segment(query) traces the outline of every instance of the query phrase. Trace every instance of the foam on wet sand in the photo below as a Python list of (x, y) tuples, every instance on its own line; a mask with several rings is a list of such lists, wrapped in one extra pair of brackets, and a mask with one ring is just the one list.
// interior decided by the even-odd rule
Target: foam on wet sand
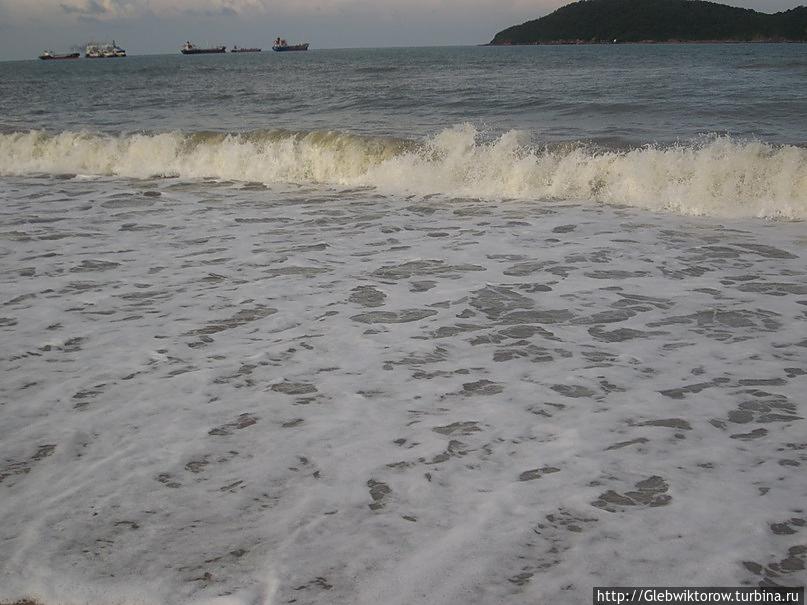
[(677, 585), (804, 584), (807, 547), (807, 448), (802, 397), (807, 381), (805, 238), (802, 223), (690, 218), (601, 205), (386, 196), (369, 189), (248, 185), (223, 181), (12, 178), (3, 180), (0, 214), (0, 368), (0, 600), (34, 598), (51, 605), (63, 603), (403, 603), (582, 602), (593, 585)]

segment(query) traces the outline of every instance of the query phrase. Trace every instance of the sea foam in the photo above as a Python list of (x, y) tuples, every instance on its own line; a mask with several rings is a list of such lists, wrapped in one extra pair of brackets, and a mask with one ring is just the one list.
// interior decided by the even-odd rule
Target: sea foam
[(361, 136), (337, 131), (295, 132), (282, 130), (258, 131), (238, 134), (173, 132), (156, 134), (103, 135), (80, 132), (47, 133), (36, 131), (0, 135), (0, 175), (53, 174), (70, 173), (145, 178), (153, 177), (210, 178), (277, 183), (324, 184), (374, 187), (387, 193), (433, 194), (499, 200), (508, 198), (602, 202), (689, 215), (736, 217), (775, 217), (797, 219), (807, 217), (807, 149), (720, 137), (671, 146), (650, 145), (629, 150), (602, 150), (586, 144), (535, 147), (526, 133), (510, 131), (493, 140), (485, 140), (473, 126), (467, 124), (446, 129), (423, 141)]
[(0, 179), (0, 542), (0, 604), (31, 598), (44, 605), (271, 605), (295, 601), (312, 605), (468, 605), (588, 602), (593, 585), (804, 585), (807, 486), (804, 405), (805, 276), (803, 223), (682, 217), (603, 205), (467, 199), (410, 201), (370, 189), (339, 193), (329, 186), (270, 186), (163, 180), (14, 178)]

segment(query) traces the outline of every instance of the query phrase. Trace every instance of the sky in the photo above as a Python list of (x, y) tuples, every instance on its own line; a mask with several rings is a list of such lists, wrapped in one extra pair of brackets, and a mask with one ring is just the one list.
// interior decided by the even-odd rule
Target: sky
[[(0, 60), (30, 59), (48, 48), (58, 52), (82, 48), (89, 41), (115, 40), (131, 54), (153, 54), (177, 51), (185, 39), (201, 45), (216, 44), (269, 47), (274, 37), (281, 36), (292, 42), (309, 41), (313, 48), (456, 45), (486, 43), (498, 32), (506, 27), (543, 16), (569, 2), (562, 0), (0, 0)], [(721, 0), (726, 4), (770, 12), (789, 9), (799, 4), (799, 0)]]

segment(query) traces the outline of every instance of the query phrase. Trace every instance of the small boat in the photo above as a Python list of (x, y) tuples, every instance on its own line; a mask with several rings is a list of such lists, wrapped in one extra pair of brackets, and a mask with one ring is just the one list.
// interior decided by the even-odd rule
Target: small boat
[(187, 41), (180, 50), (181, 53), (186, 55), (195, 54), (203, 54), (224, 53), (226, 49), (226, 46), (219, 46), (204, 48), (198, 47), (192, 44), (188, 41)]
[(309, 43), (305, 43), (293, 45), (289, 45), (286, 40), (278, 37), (275, 41), (272, 47), (272, 50), (277, 52), (290, 51), (307, 51), (309, 47)]
[(56, 54), (51, 51), (44, 51), (40, 56), (39, 54), (39, 59), (44, 60), (57, 60), (78, 59), (81, 54), (77, 52), (64, 54)]
[(247, 53), (260, 52), (263, 50), (260, 48), (240, 48), (236, 46), (235, 46), (229, 51), (232, 53)]

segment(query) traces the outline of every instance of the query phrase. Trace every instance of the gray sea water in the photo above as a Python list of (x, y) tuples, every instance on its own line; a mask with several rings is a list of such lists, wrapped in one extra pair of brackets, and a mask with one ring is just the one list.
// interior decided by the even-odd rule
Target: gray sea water
[(0, 63), (0, 603), (31, 597), (47, 605), (125, 605), (410, 604), (583, 603), (601, 585), (805, 585), (807, 546), (807, 431), (803, 394), (807, 389), (807, 57), (804, 45), (739, 44), (388, 49)]
[(135, 56), (122, 61), (8, 62), (0, 64), (0, 128), (6, 131), (42, 128), (52, 131), (84, 129), (111, 133), (166, 130), (239, 132), (266, 129), (310, 130), (335, 129), (376, 136), (422, 137), (458, 123), (471, 122), (494, 134), (517, 128), (531, 133), (537, 142), (590, 140), (629, 145), (686, 140), (705, 134), (719, 133), (776, 143), (805, 144), (807, 61), (803, 44), (693, 45), (633, 45), (317, 50), (301, 53)]

